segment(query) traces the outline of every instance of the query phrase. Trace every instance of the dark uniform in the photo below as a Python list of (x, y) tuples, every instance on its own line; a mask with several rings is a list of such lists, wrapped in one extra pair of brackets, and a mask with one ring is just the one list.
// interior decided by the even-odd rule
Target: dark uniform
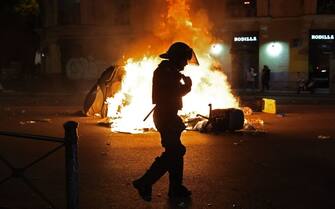
[(182, 85), (180, 82), (183, 76), (176, 68), (175, 70), (173, 65), (167, 61), (163, 61), (155, 71), (153, 79), (153, 102), (156, 106), (154, 114), (154, 122), (157, 129), (160, 133), (161, 139), (161, 143), (165, 150), (160, 157), (157, 157), (153, 165), (160, 171), (157, 177), (161, 177), (167, 170), (169, 173), (169, 178), (170, 182), (169, 195), (176, 191), (182, 190), (183, 166), (183, 157), (186, 151), (185, 147), (181, 142), (180, 138), (182, 131), (186, 128), (181, 118), (176, 114), (182, 107), (182, 96), (186, 95), (191, 89), (191, 85)]
[[(161, 177), (167, 172), (169, 173), (169, 197), (187, 197), (191, 195), (191, 193), (187, 188), (182, 185), (183, 175), (183, 157), (186, 151), (185, 147), (181, 142), (180, 138), (182, 131), (186, 128), (181, 118), (177, 114), (178, 110), (182, 109), (182, 97), (188, 93), (191, 89), (192, 83), (190, 78), (185, 76), (179, 72), (184, 68), (184, 65), (179, 66), (170, 60), (163, 60), (155, 71), (153, 77), (152, 100), (156, 105), (153, 116), (155, 125), (161, 136), (161, 143), (165, 150), (159, 157), (157, 157), (151, 166), (141, 178), (133, 182), (134, 187), (138, 190), (143, 199), (149, 201), (151, 200), (151, 186)], [(189, 58), (184, 58), (186, 62)], [(183, 79), (184, 84), (180, 83)]]

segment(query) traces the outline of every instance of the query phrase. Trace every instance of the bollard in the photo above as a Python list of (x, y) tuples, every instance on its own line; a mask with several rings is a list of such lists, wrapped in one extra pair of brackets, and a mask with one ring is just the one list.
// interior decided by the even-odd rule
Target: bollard
[(66, 186), (66, 193), (67, 205), (67, 209), (79, 209), (79, 191), (78, 193), (79, 187), (78, 170), (79, 168), (77, 152), (78, 152), (78, 135), (77, 133), (78, 123), (73, 121), (68, 121), (63, 125), (65, 130), (65, 138), (64, 136), (65, 144), (65, 152)]

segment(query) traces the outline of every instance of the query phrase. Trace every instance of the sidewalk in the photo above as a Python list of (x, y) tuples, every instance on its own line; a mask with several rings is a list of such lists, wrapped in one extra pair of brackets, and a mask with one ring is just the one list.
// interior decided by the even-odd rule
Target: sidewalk
[[(0, 98), (8, 98), (25, 97), (38, 99), (50, 98), (61, 100), (57, 103), (62, 103), (62, 101), (66, 103), (70, 102), (72, 104), (82, 104), (83, 100), (96, 81), (97, 80), (72, 80), (65, 78), (60, 75), (49, 75), (47, 76), (43, 76), (26, 79), (9, 80), (1, 82), (3, 89), (0, 89)], [(233, 94), (239, 98), (242, 102), (245, 101), (248, 103), (251, 101), (260, 100), (263, 98), (268, 98), (275, 99), (278, 104), (324, 104), (322, 103), (331, 104), (335, 104), (335, 94), (319, 91), (312, 94), (308, 92), (302, 92), (298, 95), (296, 91), (290, 91), (270, 90), (262, 92), (257, 90), (254, 91), (250, 90), (232, 90)]]
[(33, 94), (37, 95), (50, 94), (64, 94), (81, 93), (85, 93), (89, 91), (91, 87), (95, 84), (96, 80), (71, 80), (66, 78), (61, 75), (42, 75), (39, 77), (34, 77), (22, 79), (8, 80), (2, 81), (1, 83), (3, 87), (2, 93), (9, 94)]
[(92, 87), (95, 84), (96, 80), (70, 80), (58, 75), (53, 76), (45, 76), (38, 78), (20, 79), (8, 81), (4, 81), (0, 84), (2, 84), (3, 88), (0, 92), (0, 100), (2, 105), (14, 106), (82, 106), (86, 95)]
[(288, 90), (282, 91), (278, 90), (258, 91), (245, 91), (247, 90), (241, 91), (233, 90), (234, 94), (238, 96), (242, 101), (259, 100), (263, 98), (275, 99), (278, 104), (335, 104), (335, 94), (333, 94), (323, 91), (320, 90), (315, 92), (316, 93), (311, 93), (307, 91), (303, 91), (299, 94), (295, 91), (286, 91)]

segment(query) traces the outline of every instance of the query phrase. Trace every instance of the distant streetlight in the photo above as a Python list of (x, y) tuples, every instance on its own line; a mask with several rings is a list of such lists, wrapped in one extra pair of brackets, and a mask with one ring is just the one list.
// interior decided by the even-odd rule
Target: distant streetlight
[(277, 42), (273, 42), (269, 44), (268, 45), (266, 49), (266, 50), (269, 56), (270, 55), (272, 57), (276, 57), (280, 55), (283, 49), (283, 47), (281, 43)]
[(221, 44), (215, 43), (217, 44), (212, 44), (210, 50), (210, 52), (211, 54), (216, 56), (221, 54), (223, 51), (223, 45)]

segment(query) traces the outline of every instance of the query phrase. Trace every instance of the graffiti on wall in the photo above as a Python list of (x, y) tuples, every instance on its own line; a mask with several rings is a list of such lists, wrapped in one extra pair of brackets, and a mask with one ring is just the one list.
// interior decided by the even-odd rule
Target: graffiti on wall
[(110, 66), (107, 62), (102, 60), (98, 60), (93, 57), (81, 57), (79, 58), (73, 58), (69, 59), (66, 65), (66, 74), (67, 78), (76, 80), (83, 79), (97, 79), (106, 68)]

